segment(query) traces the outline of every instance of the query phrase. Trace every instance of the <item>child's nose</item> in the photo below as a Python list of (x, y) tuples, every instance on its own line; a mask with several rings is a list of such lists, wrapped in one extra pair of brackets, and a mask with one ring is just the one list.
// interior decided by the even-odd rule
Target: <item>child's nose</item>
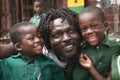
[(86, 32), (86, 33), (90, 33), (94, 31), (93, 30), (92, 28), (88, 28)]
[(39, 42), (42, 41), (41, 38), (36, 37), (35, 40), (35, 42)]

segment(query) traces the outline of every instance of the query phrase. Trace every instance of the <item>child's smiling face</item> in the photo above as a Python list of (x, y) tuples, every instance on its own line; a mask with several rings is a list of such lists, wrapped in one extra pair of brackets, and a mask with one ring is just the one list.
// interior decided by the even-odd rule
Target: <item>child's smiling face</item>
[(42, 50), (44, 42), (42, 37), (41, 34), (36, 27), (37, 26), (31, 25), (30, 25), (26, 27), (22, 27), (21, 30), (21, 34), (20, 35), (21, 39), (19, 44), (18, 42), (19, 46), (19, 49), (22, 49), (20, 51), (22, 52), (24, 56), (29, 57), (33, 57), (37, 55), (42, 54)]
[(93, 11), (95, 12), (87, 12), (83, 14), (80, 14), (78, 17), (79, 21), (80, 29), (82, 33), (82, 35), (85, 41), (92, 46), (95, 46), (100, 43), (103, 39), (105, 35), (104, 33), (105, 29), (105, 22), (102, 21), (101, 16), (99, 16), (97, 12)]

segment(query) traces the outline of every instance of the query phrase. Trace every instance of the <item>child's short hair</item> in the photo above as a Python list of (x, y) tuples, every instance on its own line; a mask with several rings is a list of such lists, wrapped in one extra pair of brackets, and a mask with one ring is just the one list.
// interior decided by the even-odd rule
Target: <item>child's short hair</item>
[(92, 13), (96, 12), (98, 17), (100, 17), (102, 22), (106, 21), (105, 20), (105, 15), (102, 9), (94, 6), (89, 6), (80, 11), (79, 15), (82, 14), (89, 12), (87, 13), (92, 12), (94, 12)]
[(10, 32), (10, 38), (13, 44), (19, 43), (21, 40), (21, 31), (24, 27), (28, 27), (32, 25), (35, 25), (27, 21), (24, 22), (20, 22), (11, 27)]

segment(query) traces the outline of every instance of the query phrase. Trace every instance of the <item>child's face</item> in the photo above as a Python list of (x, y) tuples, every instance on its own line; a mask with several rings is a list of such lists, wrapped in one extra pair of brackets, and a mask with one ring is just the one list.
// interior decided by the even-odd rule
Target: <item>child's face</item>
[(42, 37), (38, 30), (37, 29), (34, 25), (30, 25), (29, 27), (23, 27), (21, 31), (21, 43), (20, 41), (19, 46), (21, 50), (21, 52), (22, 52), (24, 56), (28, 57), (32, 57), (38, 55), (42, 53), (43, 43), (44, 42)]
[(62, 22), (61, 24), (62, 20), (61, 18), (58, 18), (56, 19), (52, 21), (51, 20), (50, 26), (51, 24), (50, 31), (51, 29), (50, 38), (50, 42), (53, 49), (55, 53), (58, 53), (56, 54), (60, 60), (61, 57), (62, 59), (73, 57), (73, 54), (74, 56), (80, 47), (80, 43), (79, 45), (80, 41), (80, 39), (79, 34), (74, 27), (71, 27), (67, 21), (68, 20), (63, 21), (63, 24)]
[(33, 5), (34, 5), (34, 8), (35, 14), (40, 15), (42, 12), (44, 7), (43, 6), (43, 1), (41, 0), (41, 2), (39, 2), (35, 1)]
[(103, 39), (105, 34), (104, 35), (105, 27), (105, 23), (101, 21), (100, 15), (99, 17), (96, 13), (97, 12), (86, 12), (88, 13), (84, 13), (80, 15), (80, 13), (78, 17), (81, 33), (82, 31), (82, 35), (84, 39), (89, 45), (94, 46), (95, 46), (100, 43)]

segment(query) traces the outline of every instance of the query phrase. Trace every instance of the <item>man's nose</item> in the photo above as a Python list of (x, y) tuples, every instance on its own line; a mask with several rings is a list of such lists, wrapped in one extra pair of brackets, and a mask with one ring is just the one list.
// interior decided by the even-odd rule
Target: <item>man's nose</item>
[(69, 33), (64, 33), (63, 37), (63, 41), (67, 41), (71, 39), (71, 37)]

